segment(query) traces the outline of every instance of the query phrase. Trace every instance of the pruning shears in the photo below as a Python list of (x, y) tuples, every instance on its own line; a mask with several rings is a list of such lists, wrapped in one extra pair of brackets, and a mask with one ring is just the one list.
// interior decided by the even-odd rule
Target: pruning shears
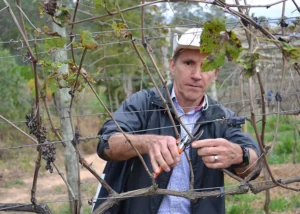
[[(177, 145), (179, 154), (182, 154), (189, 145), (194, 141), (200, 138), (203, 134), (204, 130), (202, 129), (200, 129), (200, 124), (198, 124), (194, 129), (193, 134), (192, 132), (191, 137), (187, 134), (182, 138), (177, 139)], [(154, 173), (154, 178), (157, 178), (159, 174), (164, 170), (160, 167), (158, 173)]]

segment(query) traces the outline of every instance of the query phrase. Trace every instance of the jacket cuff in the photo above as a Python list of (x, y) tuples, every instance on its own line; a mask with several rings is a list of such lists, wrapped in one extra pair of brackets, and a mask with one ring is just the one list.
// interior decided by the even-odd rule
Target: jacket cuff
[(105, 152), (105, 148), (106, 150), (110, 149), (109, 145), (108, 140), (114, 133), (113, 133), (109, 135), (102, 135), (99, 140), (97, 148), (97, 152), (99, 157), (107, 161), (110, 160), (106, 155)]

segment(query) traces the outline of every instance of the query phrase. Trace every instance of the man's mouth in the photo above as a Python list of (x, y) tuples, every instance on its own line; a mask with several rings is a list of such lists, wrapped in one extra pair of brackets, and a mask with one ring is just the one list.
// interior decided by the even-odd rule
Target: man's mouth
[(195, 88), (200, 88), (202, 87), (198, 85), (188, 84), (187, 86)]

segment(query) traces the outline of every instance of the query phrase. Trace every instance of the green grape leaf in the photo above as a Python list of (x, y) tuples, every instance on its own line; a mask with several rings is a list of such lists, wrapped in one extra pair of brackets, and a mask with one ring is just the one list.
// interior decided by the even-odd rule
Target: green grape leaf
[(65, 88), (70, 88), (71, 87), (69, 83), (66, 81), (62, 79), (61, 80), (57, 80), (57, 84), (60, 89)]
[(77, 90), (79, 92), (81, 92), (85, 89), (86, 85), (81, 83), (78, 87)]
[(168, 34), (169, 32), (169, 30), (165, 28), (162, 28), (161, 31), (162, 34)]
[(31, 79), (27, 82), (27, 86), (30, 88), (31, 92), (33, 92), (34, 95), (35, 81), (35, 79), (33, 78)]
[(252, 77), (256, 72), (256, 67), (257, 61), (261, 58), (260, 54), (256, 53), (248, 53), (246, 54), (240, 58), (239, 57), (236, 61), (240, 63), (243, 67), (243, 74), (248, 78)]
[(105, 8), (106, 6), (106, 1), (104, 0), (93, 0), (95, 8), (98, 8), (96, 9), (103, 7)]
[(227, 59), (230, 61), (236, 60), (239, 56), (242, 51), (242, 47), (241, 42), (237, 37), (235, 33), (232, 31), (227, 32), (227, 31), (225, 32), (229, 35), (229, 39), (225, 46)]
[(32, 68), (29, 66), (17, 66), (13, 68), (12, 73), (16, 74), (17, 73), (21, 75), (19, 76), (22, 76), (25, 80), (29, 80), (34, 78), (34, 73), (32, 72)]
[(36, 28), (34, 31), (34, 37), (36, 40), (39, 36), (43, 34), (43, 32), (40, 28)]
[[(64, 80), (68, 83), (68, 87), (73, 87), (74, 83), (75, 84), (75, 89), (77, 90), (80, 86), (82, 83), (81, 78), (78, 79), (77, 82), (76, 81), (77, 77), (77, 74), (73, 73), (75, 74), (70, 74), (66, 80)], [(76, 82), (76, 84), (75, 83)]]
[(39, 64), (43, 67), (45, 68), (46, 67), (51, 67), (52, 63), (52, 62), (49, 61), (39, 60), (38, 63)]
[(74, 48), (82, 48), (82, 44), (80, 43), (73, 42), (72, 44)]
[(97, 83), (94, 78), (93, 78), (90, 76), (88, 74), (86, 80), (91, 83)]
[(57, 32), (51, 31), (50, 29), (44, 28), (44, 33), (49, 36), (58, 37), (63, 37)]
[(60, 48), (64, 48), (65, 44), (67, 40), (65, 37), (59, 38), (54, 38), (48, 37), (45, 41), (45, 46), (46, 50), (51, 51), (51, 50), (55, 50)]
[(159, 7), (156, 5), (151, 6), (149, 9), (151, 12), (155, 12), (158, 13), (159, 11)]
[(57, 7), (56, 10), (55, 15), (53, 17), (53, 21), (58, 25), (61, 27), (67, 26), (70, 21), (71, 17), (71, 16), (69, 12), (68, 11), (69, 8), (65, 6), (61, 6), (63, 7)]
[(131, 39), (132, 37), (132, 35), (128, 29), (128, 26), (126, 24), (122, 23), (116, 23), (114, 20), (112, 24), (112, 29), (113, 29), (115, 34), (117, 38)]
[(40, 1), (38, 4), (38, 7), (40, 18), (43, 18), (44, 13), (45, 15), (44, 7), (44, 3), (43, 5)]
[(96, 49), (98, 46), (97, 42), (93, 39), (92, 33), (88, 31), (82, 31), (81, 34), (81, 42), (82, 46), (88, 49)]
[(47, 99), (52, 99), (53, 97), (52, 95), (54, 94), (52, 93), (56, 94), (58, 89), (57, 84), (57, 82), (53, 80), (52, 81), (45, 83), (44, 82), (43, 90), (45, 91)]
[(204, 23), (204, 28), (200, 38), (201, 38), (200, 51), (202, 53), (206, 53), (210, 54), (211, 52), (215, 50), (220, 46), (221, 36), (220, 34), (221, 32), (226, 30), (225, 19), (217, 18), (215, 18), (210, 21)]
[(184, 25), (186, 23), (182, 20), (180, 20), (178, 24), (180, 25)]
[[(208, 54), (204, 61), (202, 65), (202, 71), (205, 72), (213, 70), (223, 65), (225, 61), (225, 56), (228, 61), (233, 61), (237, 59), (242, 51), (241, 42), (233, 31), (226, 31), (225, 19), (219, 18), (215, 18), (210, 21), (204, 23), (204, 28), (200, 38), (201, 40), (200, 49), (200, 53), (204, 53)], [(211, 63), (211, 65), (207, 64)]]
[(115, 5), (117, 0), (109, 0), (109, 3), (113, 5)]
[(211, 71), (223, 65), (225, 60), (225, 51), (223, 50), (215, 50), (217, 51), (213, 52), (209, 55), (203, 60), (201, 70), (202, 72), (206, 72)]
[(300, 59), (300, 48), (296, 48), (291, 45), (291, 44), (284, 42), (282, 42), (282, 46), (286, 56), (289, 58), (290, 62), (295, 63), (299, 63)]

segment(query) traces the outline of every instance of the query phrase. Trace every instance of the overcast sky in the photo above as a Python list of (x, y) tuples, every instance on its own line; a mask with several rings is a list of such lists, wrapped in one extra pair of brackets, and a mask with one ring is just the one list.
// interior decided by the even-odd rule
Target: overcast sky
[[(282, 15), (282, 9), (283, 3), (279, 3), (267, 9), (266, 7), (262, 7), (250, 8), (250, 16), (253, 12), (255, 17), (258, 17), (263, 16), (267, 18), (272, 18), (270, 19), (278, 18), (280, 19)], [(300, 17), (300, 13), (297, 11), (295, 6), (292, 0), (287, 0), (285, 4), (286, 4), (285, 9), (285, 16), (288, 17)], [(246, 0), (247, 4), (256, 5), (268, 5), (279, 1), (281, 0)], [(168, 10), (166, 10), (163, 14), (167, 19), (173, 16), (174, 15), (168, 4), (166, 4)], [(200, 4), (205, 12), (209, 12), (209, 9), (207, 8), (205, 3), (200, 3)], [(226, 0), (226, 3), (231, 4), (235, 4), (235, 0)], [(295, 0), (295, 1), (300, 8), (300, 0)], [(244, 0), (239, 0), (240, 4), (244, 4)]]
[[(282, 13), (282, 3), (281, 3), (266, 9), (265, 7), (261, 8), (251, 8), (250, 12), (250, 16), (254, 12), (256, 17), (263, 16), (267, 17), (268, 18), (277, 18), (281, 17)], [(288, 17), (293, 17), (300, 16), (300, 14), (296, 9), (295, 5), (293, 4), (292, 0), (288, 0), (286, 1), (285, 16)], [(265, 5), (270, 4), (276, 2), (278, 2), (278, 0), (247, 0), (247, 3), (253, 5)], [(233, 0), (226, 0), (226, 3), (235, 3), (235, 1)], [(300, 5), (300, 0), (295, 0), (295, 1), (299, 7)], [(245, 1), (240, 1), (242, 5), (242, 3)]]

